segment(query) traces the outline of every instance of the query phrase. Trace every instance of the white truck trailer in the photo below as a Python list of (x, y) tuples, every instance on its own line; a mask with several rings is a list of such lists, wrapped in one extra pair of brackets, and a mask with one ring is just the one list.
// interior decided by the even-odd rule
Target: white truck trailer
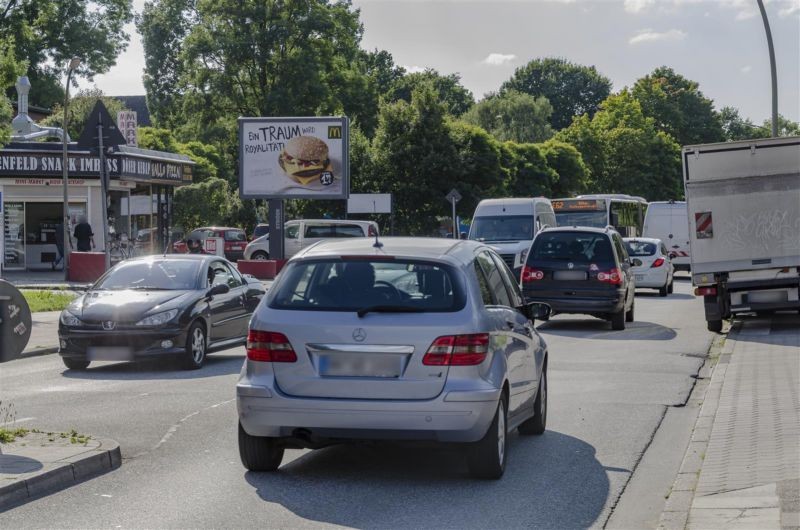
[(696, 295), (703, 296), (707, 323), (710, 331), (720, 331), (723, 320), (738, 312), (766, 313), (777, 310), (800, 310), (798, 294), (800, 287), (800, 136), (688, 146), (682, 147), (683, 172), (690, 230), (691, 270)]

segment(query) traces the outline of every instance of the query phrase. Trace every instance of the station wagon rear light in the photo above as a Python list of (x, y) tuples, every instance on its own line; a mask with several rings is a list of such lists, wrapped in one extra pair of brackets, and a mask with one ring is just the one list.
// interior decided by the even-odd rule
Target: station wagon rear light
[(262, 362), (285, 362), (292, 363), (297, 361), (297, 357), (287, 337), (281, 333), (257, 330), (250, 330), (247, 337), (246, 348), (247, 356), (248, 360)]
[(665, 260), (663, 258), (659, 257), (652, 263), (651, 268), (656, 268), (660, 267), (664, 264)]
[(526, 266), (524, 266), (521, 274), (521, 278), (523, 283), (541, 280), (544, 278), (544, 272), (540, 270)]
[(482, 363), (488, 353), (489, 333), (446, 336), (439, 337), (434, 340), (423, 358), (423, 364), (430, 366), (474, 366)]
[(697, 296), (717, 296), (717, 290), (715, 286), (710, 287), (699, 287), (695, 288), (694, 293)]
[(607, 272), (598, 272), (597, 276), (597, 280), (602, 282), (609, 283), (615, 285), (622, 285), (622, 276), (617, 268), (613, 268)]

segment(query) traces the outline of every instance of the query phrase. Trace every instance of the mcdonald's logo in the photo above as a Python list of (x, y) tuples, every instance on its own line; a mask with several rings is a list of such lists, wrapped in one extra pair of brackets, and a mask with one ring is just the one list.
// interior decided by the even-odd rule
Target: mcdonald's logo
[(342, 127), (340, 126), (328, 126), (328, 138), (331, 139), (342, 139)]

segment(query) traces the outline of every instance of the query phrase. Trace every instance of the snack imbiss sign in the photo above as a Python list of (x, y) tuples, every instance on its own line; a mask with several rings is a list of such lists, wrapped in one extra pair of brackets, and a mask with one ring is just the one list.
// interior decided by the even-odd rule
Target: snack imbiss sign
[(349, 194), (349, 142), (348, 119), (344, 117), (315, 117), (311, 118), (239, 118), (240, 164), (239, 185), (241, 198), (261, 198), (346, 199)]

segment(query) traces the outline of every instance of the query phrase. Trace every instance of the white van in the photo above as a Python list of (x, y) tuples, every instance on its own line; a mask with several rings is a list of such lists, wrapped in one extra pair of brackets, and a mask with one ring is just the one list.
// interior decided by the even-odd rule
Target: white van
[(665, 244), (672, 260), (675, 270), (690, 271), (690, 244), (687, 205), (685, 201), (670, 201), (668, 202), (651, 202), (648, 206), (644, 222), (643, 237), (659, 239)]
[(536, 198), (510, 198), (482, 200), (477, 206), (470, 226), (469, 239), (485, 242), (494, 248), (518, 277), (524, 263), (533, 238), (543, 227), (556, 227), (556, 219), (550, 200), (542, 197)]
[[(301, 250), (321, 240), (337, 238), (372, 237), (379, 235), (379, 229), (377, 223), (370, 221), (318, 219), (308, 219), (306, 220), (292, 220), (285, 223), (284, 238), (284, 257), (288, 259)], [(251, 241), (244, 250), (244, 259), (249, 260), (268, 260), (270, 255), (269, 242), (269, 233)]]

